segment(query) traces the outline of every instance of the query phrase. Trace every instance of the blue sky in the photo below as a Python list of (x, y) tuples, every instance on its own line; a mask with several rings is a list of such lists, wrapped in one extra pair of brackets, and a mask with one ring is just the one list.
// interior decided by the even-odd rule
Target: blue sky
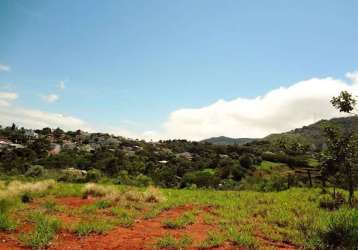
[[(264, 95), (282, 86), (288, 87), (306, 79), (331, 77), (342, 80), (347, 72), (353, 72), (358, 69), (358, 1), (283, 1), (229, 1), (191, 0), (185, 1), (147, 0), (66, 1), (0, 0), (0, 64), (11, 68), (0, 72), (0, 91), (16, 93), (17, 99), (11, 101), (11, 108), (29, 109), (75, 117), (96, 128), (124, 128), (137, 134), (147, 131), (160, 131), (170, 118), (170, 114), (178, 110), (203, 108), (222, 100), (230, 101), (239, 98), (253, 98)], [(64, 90), (57, 87), (62, 80), (65, 86)], [(51, 103), (46, 96), (57, 95)], [(239, 133), (230, 135), (243, 136)]]

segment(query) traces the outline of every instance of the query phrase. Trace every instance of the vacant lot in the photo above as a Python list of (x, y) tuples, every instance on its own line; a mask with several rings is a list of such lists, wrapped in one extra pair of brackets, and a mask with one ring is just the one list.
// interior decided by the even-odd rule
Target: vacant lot
[(19, 182), (1, 183), (0, 200), (0, 249), (38, 249), (42, 248), (55, 249), (298, 249), (303, 248), (310, 249), (325, 248), (325, 235), (330, 232), (334, 219), (339, 216), (357, 216), (356, 210), (341, 209), (331, 210), (320, 208), (320, 203), (326, 196), (318, 189), (296, 189), (275, 193), (265, 193), (245, 191), (179, 190), (165, 189), (161, 190), (154, 188), (140, 189), (122, 186), (91, 184), (62, 184), (51, 180), (28, 183)]

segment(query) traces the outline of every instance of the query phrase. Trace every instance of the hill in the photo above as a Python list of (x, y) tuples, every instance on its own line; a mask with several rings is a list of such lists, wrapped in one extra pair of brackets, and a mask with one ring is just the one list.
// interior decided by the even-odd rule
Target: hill
[(233, 138), (222, 136), (218, 136), (220, 137), (214, 137), (203, 140), (200, 142), (205, 142), (217, 145), (242, 145), (253, 141), (257, 139), (251, 138)]
[(330, 123), (340, 128), (344, 131), (352, 130), (358, 132), (358, 116), (351, 116), (349, 117), (334, 118), (329, 120), (321, 120), (313, 124), (292, 130), (284, 133), (274, 134), (269, 135), (262, 139), (266, 140), (271, 141), (276, 139), (282, 136), (293, 136), (297, 138), (300, 138), (315, 146), (316, 147), (321, 148), (325, 142), (325, 138), (323, 132), (322, 126), (326, 123)]

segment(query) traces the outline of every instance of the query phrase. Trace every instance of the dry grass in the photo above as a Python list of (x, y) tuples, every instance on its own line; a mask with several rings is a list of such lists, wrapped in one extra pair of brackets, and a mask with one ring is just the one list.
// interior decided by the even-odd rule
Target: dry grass
[(82, 196), (85, 198), (89, 197), (90, 196), (95, 197), (99, 197), (114, 196), (117, 191), (113, 188), (100, 185), (93, 183), (89, 183), (85, 185), (82, 192)]
[(55, 187), (57, 183), (56, 182), (55, 180), (49, 179), (51, 180), (46, 180), (33, 183), (29, 182), (11, 181), (6, 187), (4, 184), (4, 188), (0, 193), (0, 197), (11, 197), (26, 193), (38, 193), (46, 191)]

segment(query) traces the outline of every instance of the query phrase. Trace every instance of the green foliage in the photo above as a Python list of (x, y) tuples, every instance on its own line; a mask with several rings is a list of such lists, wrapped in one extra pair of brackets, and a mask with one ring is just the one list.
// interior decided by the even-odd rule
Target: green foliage
[(89, 182), (97, 182), (101, 179), (102, 175), (101, 171), (97, 169), (91, 169), (87, 171), (86, 177), (86, 181)]
[(225, 238), (221, 233), (213, 231), (212, 232), (208, 232), (206, 239), (199, 244), (199, 249), (208, 249), (218, 247), (220, 246), (224, 243), (225, 239)]
[(178, 239), (175, 238), (169, 234), (167, 234), (162, 237), (156, 240), (155, 247), (159, 249), (173, 249), (177, 250), (186, 249), (191, 245), (193, 241), (190, 236), (186, 235), (184, 235)]
[(35, 249), (40, 249), (45, 247), (48, 246), (56, 233), (60, 228), (61, 225), (59, 220), (48, 217), (40, 213), (36, 213), (31, 215), (30, 219), (35, 225), (35, 229), (28, 233), (21, 235), (21, 239), (25, 244), (26, 245), (31, 247)]
[(163, 221), (163, 223), (164, 227), (172, 229), (186, 228), (185, 227), (194, 223), (195, 221), (195, 214), (192, 212), (186, 212), (178, 218), (174, 219), (170, 219)]
[(88, 220), (84, 220), (79, 222), (74, 226), (73, 231), (74, 232), (78, 235), (81, 236), (86, 236), (92, 233), (98, 234), (102, 234), (106, 232), (112, 228), (113, 226), (112, 224), (102, 219), (102, 220), (92, 218)]
[(120, 225), (126, 227), (130, 227), (134, 224), (136, 213), (133, 211), (119, 207), (114, 207), (113, 209), (112, 207), (112, 212), (117, 218), (116, 222)]
[(28, 170), (26, 171), (25, 176), (30, 177), (41, 177), (43, 176), (45, 171), (43, 166), (39, 165), (32, 165), (34, 166), (30, 166)]
[(252, 167), (253, 163), (254, 163), (253, 156), (248, 154), (246, 154), (242, 155), (239, 159), (240, 163), (240, 165), (243, 167), (247, 169), (251, 167)]
[(325, 229), (320, 232), (320, 236), (322, 243), (322, 249), (340, 249), (355, 250), (358, 245), (358, 211), (350, 209), (342, 209), (335, 213), (330, 216), (328, 225)]
[(184, 175), (183, 180), (184, 185), (189, 186), (192, 184), (198, 185), (196, 186), (200, 187), (215, 187), (219, 184), (220, 180), (217, 175), (216, 175), (214, 170), (210, 169), (205, 169), (203, 170), (194, 172), (190, 172)]
[(7, 199), (1, 199), (0, 197), (0, 231), (6, 231), (15, 229), (16, 226), (14, 222), (10, 219), (9, 215), (9, 211), (10, 209), (13, 205), (11, 201)]

